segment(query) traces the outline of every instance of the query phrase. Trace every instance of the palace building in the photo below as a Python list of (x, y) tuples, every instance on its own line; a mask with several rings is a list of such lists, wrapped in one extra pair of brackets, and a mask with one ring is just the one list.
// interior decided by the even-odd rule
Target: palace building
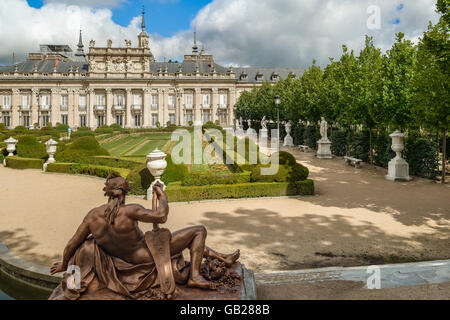
[(143, 10), (142, 30), (138, 37), (138, 47), (133, 47), (130, 40), (125, 40), (125, 47), (113, 46), (112, 41), (108, 39), (106, 47), (99, 46), (92, 40), (89, 44), (89, 52), (85, 53), (81, 31), (76, 53), (67, 45), (41, 45), (39, 53), (29, 53), (26, 61), (10, 66), (0, 66), (0, 122), (11, 128), (18, 126), (33, 127), (36, 123), (40, 128), (50, 122), (54, 125), (59, 122), (74, 128), (85, 126), (92, 128), (116, 123), (127, 128), (148, 128), (169, 123), (181, 125), (219, 121), (222, 126), (233, 126), (233, 107), (242, 92), (261, 85), (265, 81), (275, 82), (289, 76), (296, 77), (300, 76), (301, 69), (259, 68), (241, 68), (225, 67), (215, 63), (213, 56), (198, 48), (195, 33), (192, 52), (184, 56), (183, 62), (157, 62), (150, 49), (149, 35), (145, 31), (144, 11)]

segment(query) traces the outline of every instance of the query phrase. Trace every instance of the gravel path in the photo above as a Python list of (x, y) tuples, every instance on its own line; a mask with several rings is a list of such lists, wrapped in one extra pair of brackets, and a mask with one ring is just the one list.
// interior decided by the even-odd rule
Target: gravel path
[[(350, 266), (422, 260), (450, 259), (450, 185), (440, 185), (428, 180), (417, 178), (408, 183), (395, 183), (384, 180), (385, 169), (365, 167), (358, 169), (345, 165), (342, 159), (322, 160), (314, 158), (313, 153), (300, 153), (294, 153), (298, 159), (310, 169), (310, 177), (315, 180), (317, 195), (295, 199), (270, 199), (227, 201), (184, 204), (172, 204), (167, 225), (173, 231), (187, 226), (202, 224), (208, 228), (207, 244), (220, 251), (229, 252), (240, 247), (242, 254), (241, 261), (256, 272), (335, 266)], [(45, 265), (49, 265), (60, 258), (65, 245), (87, 212), (92, 208), (105, 202), (102, 191), (104, 180), (91, 177), (44, 173), (38, 170), (16, 170), (0, 167), (0, 238), (13, 252), (26, 259)], [(142, 199), (130, 197), (128, 201), (150, 206), (148, 202)], [(142, 230), (150, 230), (152, 225), (141, 225)]]

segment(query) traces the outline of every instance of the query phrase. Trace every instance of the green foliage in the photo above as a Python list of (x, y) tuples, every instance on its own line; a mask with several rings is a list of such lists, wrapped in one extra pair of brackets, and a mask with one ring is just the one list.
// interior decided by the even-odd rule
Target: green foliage
[(110, 134), (114, 132), (114, 129), (109, 127), (106, 125), (100, 127), (96, 129), (95, 128), (95, 133), (98, 134)]
[(142, 163), (140, 162), (124, 159), (116, 157), (104, 156), (91, 156), (84, 159), (83, 159), (82, 163), (96, 165), (106, 166), (110, 167), (119, 168), (132, 169), (142, 165)]
[(131, 170), (120, 168), (116, 168), (104, 166), (90, 165), (74, 163), (53, 163), (47, 165), (47, 172), (65, 173), (72, 174), (80, 174), (100, 177), (103, 178), (107, 178), (110, 174), (115, 173), (119, 174), (123, 177), (127, 177)]
[(439, 167), (438, 163), (439, 159), (438, 157), (436, 143), (432, 141), (417, 134), (412, 134), (407, 137), (405, 145), (405, 156), (406, 160), (409, 164), (410, 172), (414, 175), (420, 176), (428, 178), (435, 178)]
[(56, 126), (56, 131), (61, 132), (68, 132), (69, 126), (65, 124), (58, 123)]
[(374, 164), (382, 167), (387, 168), (388, 166), (388, 162), (395, 157), (395, 152), (391, 150), (392, 140), (388, 131), (382, 130), (374, 135), (373, 147), (374, 151), (373, 158)]
[(331, 142), (332, 142), (331, 146), (331, 150), (334, 155), (339, 156), (345, 156), (347, 151), (347, 132), (343, 130), (338, 130), (336, 129), (332, 131), (331, 138)]
[(304, 136), (303, 138), (305, 145), (309, 146), (310, 148), (315, 149), (317, 148), (317, 142), (320, 138), (320, 133), (318, 128), (314, 126), (307, 126), (304, 132)]
[(58, 140), (59, 138), (59, 132), (51, 127), (51, 124), (41, 128), (39, 131), (41, 135), (47, 135), (52, 136), (54, 140)]
[(28, 132), (30, 130), (24, 126), (18, 126), (14, 128), (13, 131), (14, 132), (20, 134), (24, 134)]
[[(141, 195), (145, 195), (147, 191), (154, 179), (147, 168), (146, 164), (136, 167), (127, 175), (127, 180), (129, 181), (131, 190), (130, 191), (131, 194)], [(167, 166), (161, 178), (167, 185), (174, 182), (179, 181), (183, 181), (188, 174), (188, 170), (186, 164), (181, 164), (177, 165), (172, 162), (170, 155), (166, 156)]]
[(26, 158), (32, 158), (43, 159), (47, 157), (46, 148), (44, 144), (40, 143), (36, 137), (28, 135), (18, 137), (18, 142), (16, 146), (17, 154), (19, 157)]
[(118, 124), (112, 124), (111, 123), (110, 128), (114, 130), (112, 131), (123, 131), (123, 128)]
[(15, 169), (41, 169), (43, 168), (44, 160), (40, 159), (27, 158), (23, 158), (15, 156), (11, 157), (6, 157), (6, 167), (12, 168)]
[(95, 134), (96, 133), (90, 130), (82, 130), (78, 129), (77, 131), (71, 133), (71, 139), (73, 140), (81, 137), (90, 136), (94, 136)]
[(182, 182), (182, 186), (201, 186), (205, 185), (226, 184), (234, 184), (245, 183), (250, 182), (250, 172), (238, 173), (221, 172), (207, 171), (196, 171), (190, 173), (186, 176)]
[(65, 150), (61, 152), (56, 152), (55, 159), (60, 162), (70, 162), (83, 163), (87, 157), (92, 156), (96, 156), (109, 155), (108, 151), (99, 145), (98, 141), (94, 137), (89, 136), (78, 138), (73, 142), (65, 148)]
[(0, 132), (5, 131), (7, 131), (8, 130), (5, 125), (4, 123), (0, 123)]
[(352, 131), (347, 137), (348, 155), (360, 159), (366, 163), (369, 159), (369, 152), (370, 148), (369, 143), (369, 133), (366, 129), (362, 131), (355, 131), (357, 132)]
[(183, 186), (179, 183), (175, 183), (168, 186), (166, 190), (170, 202), (181, 201), (193, 201), (213, 199), (251, 198), (278, 196), (303, 195), (314, 195), (314, 184), (312, 180), (305, 180), (294, 183), (248, 183), (225, 185), (190, 186)]

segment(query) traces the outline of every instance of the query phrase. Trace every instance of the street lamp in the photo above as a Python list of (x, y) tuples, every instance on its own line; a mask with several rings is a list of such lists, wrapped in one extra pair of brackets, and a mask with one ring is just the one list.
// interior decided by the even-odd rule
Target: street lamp
[(280, 139), (279, 141), (280, 133), (280, 129), (279, 112), (279, 106), (281, 102), (280, 96), (279, 95), (275, 95), (274, 98), (274, 102), (276, 106), (277, 110), (277, 151), (280, 152)]

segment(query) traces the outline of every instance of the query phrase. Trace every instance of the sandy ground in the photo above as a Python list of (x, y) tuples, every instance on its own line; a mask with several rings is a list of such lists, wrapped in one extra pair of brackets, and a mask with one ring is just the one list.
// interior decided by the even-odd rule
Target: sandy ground
[[(444, 259), (450, 259), (450, 185), (440, 185), (428, 180), (417, 178), (408, 183), (395, 183), (384, 180), (385, 169), (365, 167), (358, 169), (345, 165), (343, 159), (321, 160), (314, 158), (313, 153), (298, 153), (297, 158), (310, 169), (310, 177), (315, 180), (317, 195), (293, 199), (271, 199), (227, 201), (171, 205), (168, 226), (172, 230), (194, 225), (205, 225), (208, 230), (207, 244), (219, 251), (228, 253), (240, 247), (242, 254), (241, 261), (256, 272), (330, 266), (349, 266), (404, 261)], [(46, 265), (60, 259), (65, 245), (89, 210), (105, 202), (102, 190), (104, 181), (98, 178), (46, 173), (35, 170), (16, 170), (0, 167), (0, 239), (5, 242), (12, 251), (26, 259)], [(146, 200), (130, 197), (128, 201), (150, 206)], [(152, 226), (140, 224), (143, 230), (149, 230)]]

